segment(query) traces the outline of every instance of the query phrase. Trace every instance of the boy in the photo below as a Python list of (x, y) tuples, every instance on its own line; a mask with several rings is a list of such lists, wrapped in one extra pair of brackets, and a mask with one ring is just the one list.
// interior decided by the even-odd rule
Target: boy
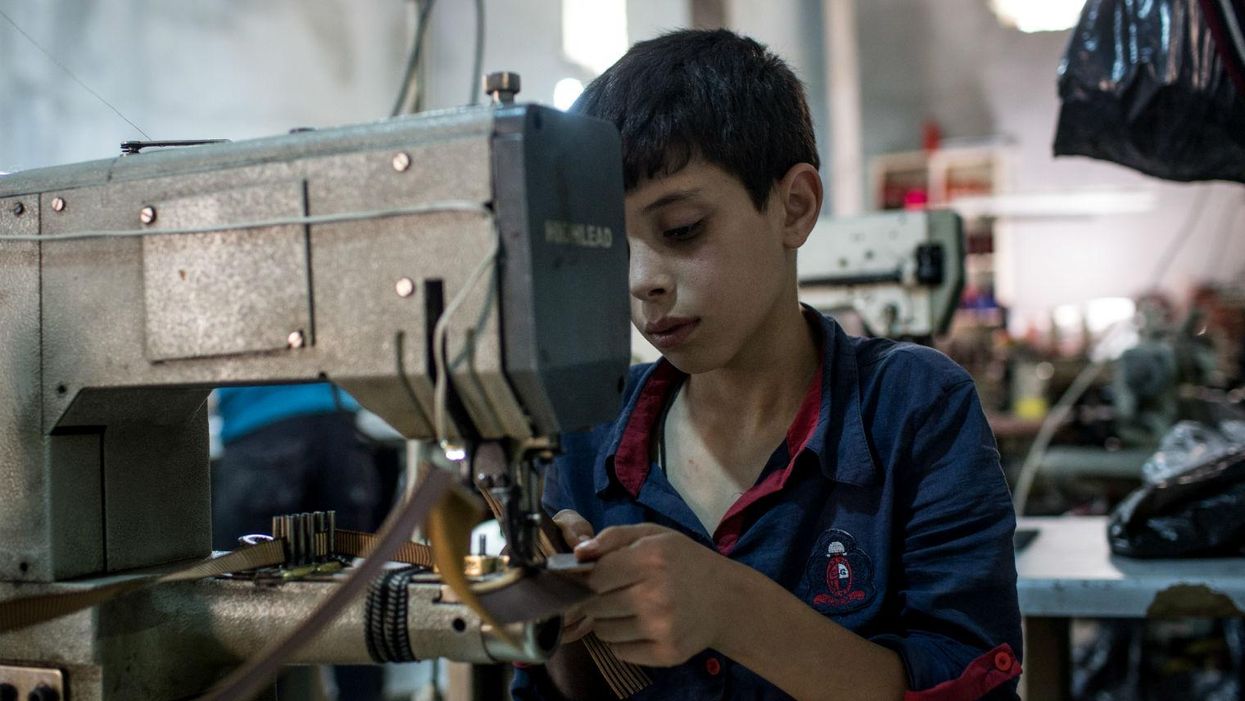
[[(545, 503), (580, 559), (596, 561), (588, 582), (597, 594), (566, 622), (564, 644), (591, 630), (623, 660), (646, 666), (654, 684), (634, 698), (962, 699), (1015, 696), (1020, 636), (1012, 542), (1014, 516), (993, 440), (968, 375), (944, 356), (923, 347), (846, 336), (836, 323), (797, 302), (796, 251), (812, 230), (823, 202), (814, 137), (801, 85), (786, 65), (756, 42), (725, 31), (681, 31), (638, 44), (587, 88), (574, 110), (615, 122), (623, 137), (632, 320), (664, 356), (656, 365), (634, 368), (618, 421), (585, 434), (565, 437), (563, 455), (546, 476)], [(515, 698), (607, 698), (583, 682), (595, 674), (576, 645), (565, 644), (548, 665), (517, 672)]]

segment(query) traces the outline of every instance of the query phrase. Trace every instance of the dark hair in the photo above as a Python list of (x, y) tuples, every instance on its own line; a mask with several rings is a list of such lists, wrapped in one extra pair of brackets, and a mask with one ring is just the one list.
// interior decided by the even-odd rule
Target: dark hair
[(758, 210), (763, 210), (772, 187), (792, 166), (804, 162), (819, 167), (814, 132), (802, 84), (783, 60), (754, 40), (723, 30), (680, 30), (635, 45), (619, 60), (589, 85), (570, 110), (610, 121), (619, 129), (622, 139), (625, 186), (630, 191), (641, 179), (678, 172), (697, 154), (740, 179)]

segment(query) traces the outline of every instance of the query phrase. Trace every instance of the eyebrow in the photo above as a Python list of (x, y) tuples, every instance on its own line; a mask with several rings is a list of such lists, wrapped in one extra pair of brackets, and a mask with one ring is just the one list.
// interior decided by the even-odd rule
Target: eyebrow
[(690, 199), (700, 194), (700, 189), (696, 188), (692, 189), (680, 190), (666, 194), (644, 207), (642, 211), (646, 214), (665, 206)]

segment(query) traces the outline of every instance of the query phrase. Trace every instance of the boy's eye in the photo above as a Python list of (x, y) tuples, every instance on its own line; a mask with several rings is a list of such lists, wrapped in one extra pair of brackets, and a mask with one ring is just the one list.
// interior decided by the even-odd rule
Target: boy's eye
[(687, 240), (693, 237), (699, 232), (702, 220), (689, 225), (666, 230), (662, 233), (665, 239), (673, 241), (682, 241)]

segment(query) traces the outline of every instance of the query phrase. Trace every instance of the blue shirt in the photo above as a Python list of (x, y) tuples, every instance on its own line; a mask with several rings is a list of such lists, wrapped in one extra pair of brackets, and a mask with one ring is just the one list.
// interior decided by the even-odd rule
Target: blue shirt
[[(1021, 636), (1013, 547), (1014, 513), (993, 437), (967, 372), (937, 351), (912, 344), (847, 336), (832, 319), (812, 313), (821, 333), (822, 364), (787, 435), (750, 490), (731, 507), (713, 533), (709, 533), (651, 458), (651, 439), (669, 395), (686, 377), (666, 361), (633, 369), (620, 418), (589, 432), (564, 436), (562, 454), (545, 476), (544, 508), (551, 514), (570, 508), (582, 514), (598, 532), (609, 526), (652, 521), (679, 531), (698, 542), (769, 576), (817, 611), (867, 639), (896, 651), (906, 668), (911, 699), (1016, 698)], [(761, 677), (710, 649), (677, 667), (646, 669), (654, 684), (633, 699), (776, 699), (789, 697)], [(513, 697), (520, 701), (556, 697), (541, 667), (517, 670)]]
[(356, 411), (360, 408), (356, 400), (343, 390), (329, 383), (322, 383), (221, 388), (217, 390), (218, 405), (217, 411), (221, 419), (221, 441), (228, 443), (281, 420), (298, 416), (332, 413), (336, 411)]

